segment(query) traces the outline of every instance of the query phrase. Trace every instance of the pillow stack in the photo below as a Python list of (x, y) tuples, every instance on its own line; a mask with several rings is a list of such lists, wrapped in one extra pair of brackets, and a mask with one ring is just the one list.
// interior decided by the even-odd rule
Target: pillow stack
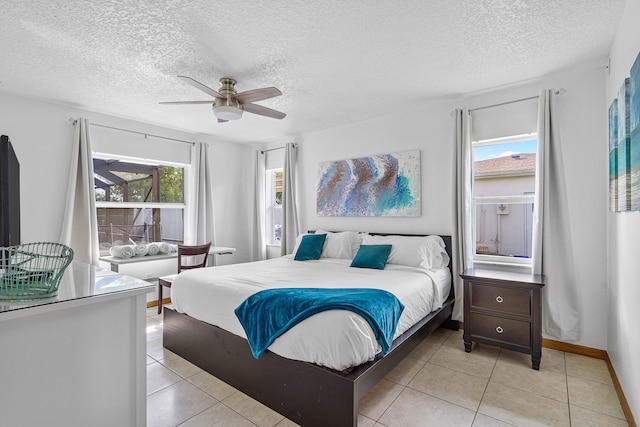
[(388, 263), (427, 269), (431, 269), (447, 267), (450, 260), (445, 248), (444, 242), (440, 236), (434, 235), (429, 236), (371, 235), (367, 234), (363, 236), (363, 244), (388, 244), (393, 246), (389, 255)]
[(445, 244), (441, 237), (436, 235), (426, 236), (373, 235), (348, 231), (335, 233), (322, 230), (318, 230), (315, 234), (306, 234), (297, 236), (293, 259), (302, 261), (307, 260), (316, 260), (323, 258), (352, 259), (351, 267), (384, 269), (387, 263), (425, 269), (443, 268), (448, 266), (450, 259), (445, 249)]

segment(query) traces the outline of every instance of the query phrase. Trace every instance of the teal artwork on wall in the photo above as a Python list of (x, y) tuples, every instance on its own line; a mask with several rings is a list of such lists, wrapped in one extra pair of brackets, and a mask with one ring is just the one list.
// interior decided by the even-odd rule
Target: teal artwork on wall
[(629, 163), (630, 173), (630, 203), (629, 210), (640, 211), (640, 52), (631, 68), (630, 75), (629, 103), (630, 105), (629, 113), (630, 137)]
[(617, 164), (617, 182), (618, 204), (617, 211), (623, 211), (630, 210), (631, 202), (631, 155), (630, 146), (631, 142), (630, 133), (630, 79), (626, 78), (618, 93), (617, 102), (618, 107), (617, 122), (617, 153), (618, 157)]
[(610, 211), (618, 211), (618, 117), (618, 99), (614, 98), (609, 108), (609, 160), (609, 205)]
[(616, 98), (612, 102), (609, 108), (609, 207), (611, 211), (619, 212), (630, 211), (640, 211), (640, 52), (630, 70), (630, 77), (625, 78)]

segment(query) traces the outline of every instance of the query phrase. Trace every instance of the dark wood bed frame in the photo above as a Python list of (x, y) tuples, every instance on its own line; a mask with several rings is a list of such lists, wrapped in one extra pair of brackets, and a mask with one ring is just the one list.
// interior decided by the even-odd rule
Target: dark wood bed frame
[[(347, 374), (310, 363), (288, 359), (266, 350), (258, 360), (254, 358), (246, 340), (225, 330), (165, 307), (163, 333), (164, 347), (180, 356), (300, 425), (317, 427), (336, 426), (357, 426), (358, 401), (370, 390), (423, 340), (437, 328), (441, 326), (457, 330), (459, 322), (451, 321), (454, 298), (453, 281), (450, 294), (442, 308), (430, 314), (404, 333), (395, 339), (389, 352), (383, 356), (379, 354), (374, 360), (354, 368)], [(447, 252), (451, 258), (451, 236), (441, 236), (445, 242)]]

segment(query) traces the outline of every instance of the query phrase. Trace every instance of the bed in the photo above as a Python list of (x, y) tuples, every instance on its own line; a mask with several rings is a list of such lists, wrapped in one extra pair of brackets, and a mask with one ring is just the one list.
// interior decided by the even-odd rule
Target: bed
[[(262, 270), (264, 262), (210, 268), (177, 277), (172, 288), (173, 307), (165, 307), (163, 336), (165, 347), (302, 426), (356, 426), (359, 400), (428, 335), (440, 325), (457, 330), (457, 322), (450, 321), (454, 297), (450, 267), (445, 267), (446, 277), (442, 276), (442, 268), (433, 268), (428, 274), (412, 272), (417, 268), (392, 264), (392, 259), (413, 254), (392, 252), (385, 270), (350, 268), (351, 260), (345, 260), (358, 249), (333, 246), (333, 253), (347, 254), (324, 257), (324, 251), (330, 246), (328, 238), (321, 259), (307, 262), (296, 261), (290, 256), (266, 262), (276, 266), (273, 270)], [(340, 270), (344, 270), (355, 287), (390, 287), (405, 307), (389, 349), (384, 355), (378, 343), (368, 337), (367, 325), (356, 321), (357, 314), (333, 310), (309, 317), (276, 339), (259, 358), (255, 358), (233, 310), (247, 296), (264, 287), (317, 287), (315, 280), (319, 275), (340, 287)], [(336, 314), (346, 316), (346, 323), (355, 324), (356, 336), (363, 335), (363, 352), (338, 351), (328, 357), (325, 350), (339, 346), (334, 341), (342, 334), (321, 332), (338, 330), (333, 326)], [(427, 281), (434, 290), (416, 300), (410, 290), (415, 276)], [(364, 239), (410, 239), (419, 236), (375, 234)], [(446, 261), (451, 257), (451, 236), (440, 236)], [(288, 280), (278, 272), (291, 271), (296, 279)], [(426, 302), (436, 308), (420, 312), (420, 306)], [(377, 285), (374, 278), (383, 274), (388, 278)], [(338, 233), (322, 232), (336, 242)], [(242, 269), (250, 283), (236, 273)], [(361, 282), (355, 276), (365, 277)]]

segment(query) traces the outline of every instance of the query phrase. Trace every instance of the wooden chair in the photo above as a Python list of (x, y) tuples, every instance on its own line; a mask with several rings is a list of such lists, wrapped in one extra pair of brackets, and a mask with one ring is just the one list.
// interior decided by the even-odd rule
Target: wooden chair
[[(178, 272), (179, 273), (185, 270), (204, 267), (206, 266), (211, 243), (206, 244), (192, 246), (178, 245)], [(183, 258), (184, 256), (184, 261), (191, 260), (191, 262), (187, 264), (183, 264)]]
[[(178, 274), (185, 270), (206, 267), (211, 243), (210, 241), (209, 243), (201, 245), (195, 245), (191, 246), (183, 245), (178, 245)], [(162, 313), (163, 286), (170, 288), (176, 275), (168, 276), (160, 277), (158, 281), (158, 314)]]

